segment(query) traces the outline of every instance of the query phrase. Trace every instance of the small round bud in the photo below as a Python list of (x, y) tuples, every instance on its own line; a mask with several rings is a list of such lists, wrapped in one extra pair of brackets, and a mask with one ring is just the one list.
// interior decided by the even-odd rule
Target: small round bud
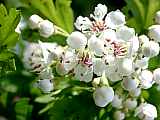
[[(135, 116), (137, 116), (141, 119), (148, 120), (155, 120), (153, 119), (157, 118), (157, 112), (156, 107), (151, 104), (143, 103), (141, 104), (139, 104), (141, 105), (137, 107), (135, 111)], [(150, 119), (147, 119), (148, 118)]]
[(84, 34), (80, 33), (82, 32), (75, 31), (74, 33), (73, 31), (67, 39), (67, 43), (71, 48), (76, 49), (85, 48), (85, 47), (87, 43), (87, 39)]
[(112, 87), (108, 87), (104, 86), (103, 87), (97, 88), (96, 89), (93, 94), (93, 98), (96, 105), (100, 107), (105, 107), (107, 105), (113, 100), (114, 96), (114, 89), (113, 91)]
[(149, 33), (148, 34), (150, 38), (157, 42), (160, 42), (160, 25), (151, 25), (153, 26), (149, 27)]
[(139, 88), (135, 88), (137, 89), (134, 89), (130, 91), (129, 92), (132, 97), (138, 97), (141, 93), (141, 89)]
[(155, 22), (158, 24), (160, 24), (160, 12), (159, 10), (156, 14), (155, 18)]
[(40, 22), (39, 25), (39, 31), (41, 36), (47, 38), (49, 37), (54, 33), (55, 29), (53, 23), (47, 20), (44, 20)]
[(140, 82), (142, 88), (147, 89), (151, 87), (152, 87), (153, 82), (154, 84), (153, 80), (153, 76), (152, 72), (151, 72), (147, 70), (143, 70), (140, 74), (139, 76)]
[(154, 70), (153, 73), (153, 77), (154, 81), (158, 84), (160, 84), (160, 68), (158, 68)]
[(116, 94), (115, 93), (114, 98), (112, 102), (112, 106), (119, 109), (122, 108), (122, 98), (121, 98)]
[(159, 44), (158, 43), (153, 41), (149, 41), (148, 43), (144, 43), (142, 46), (142, 54), (143, 52), (144, 56), (149, 57), (153, 57), (158, 55), (159, 53), (160, 47), (159, 49)]
[(138, 80), (136, 78), (134, 79), (127, 78), (123, 80), (122, 83), (122, 87), (126, 90), (130, 91), (133, 90), (137, 88), (139, 84)]
[(29, 17), (29, 25), (31, 29), (37, 29), (39, 27), (39, 23), (43, 21), (43, 19), (37, 15), (35, 14)]
[(125, 114), (124, 113), (120, 111), (116, 111), (114, 114), (114, 119), (117, 120), (124, 120), (125, 118)]
[(42, 79), (44, 80), (39, 80), (38, 83), (38, 87), (43, 91), (41, 92), (48, 93), (53, 90), (53, 82), (49, 79)]
[(136, 108), (137, 104), (137, 101), (135, 100), (127, 99), (124, 104), (124, 105), (127, 109), (132, 110), (135, 108)]

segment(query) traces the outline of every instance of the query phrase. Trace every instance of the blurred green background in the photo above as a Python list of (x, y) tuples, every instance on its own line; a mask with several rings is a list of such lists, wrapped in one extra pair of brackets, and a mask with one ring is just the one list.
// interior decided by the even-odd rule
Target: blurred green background
[[(25, 70), (22, 62), (20, 57), (12, 53), (12, 58), (8, 57), (5, 61), (0, 59), (0, 120), (6, 119), (9, 120), (112, 120), (112, 113), (111, 106), (107, 106), (106, 111), (95, 106), (92, 99), (92, 95), (87, 91), (79, 91), (79, 96), (73, 96), (71, 100), (68, 96), (72, 96), (72, 85), (78, 85), (81, 83), (72, 81), (67, 78), (64, 82), (61, 82), (57, 88), (64, 88), (59, 96), (57, 95), (59, 99), (54, 101), (52, 97), (45, 95), (43, 95), (39, 89), (33, 87), (33, 83), (36, 79), (36, 75), (32, 74)], [(44, 18), (49, 19), (55, 23), (59, 24), (63, 28), (70, 33), (74, 29), (73, 24), (77, 16), (89, 16), (89, 14), (93, 12), (95, 6), (99, 3), (104, 4), (108, 6), (108, 11), (119, 9), (123, 11), (126, 16), (128, 26), (135, 28), (138, 34), (147, 33), (147, 28), (153, 24), (154, 15), (157, 10), (160, 10), (160, 0), (73, 0), (70, 7), (70, 0), (57, 0), (57, 7), (59, 5), (59, 14), (55, 17), (50, 4), (42, 4), (44, 0), (1, 0), (1, 4), (5, 5), (8, 12), (10, 8), (15, 8), (20, 11), (22, 16), (27, 18), (27, 17), (35, 13), (40, 15)], [(157, 107), (160, 112), (160, 94), (154, 86), (149, 92), (143, 90), (143, 96), (146, 100), (153, 104), (157, 106)], [(34, 31), (26, 30), (24, 33), (24, 38), (22, 39), (27, 39), (29, 41), (33, 41), (37, 38), (39, 38)], [(150, 69), (152, 70), (160, 66), (160, 61), (159, 56), (150, 60)], [(53, 37), (55, 38), (50, 38), (46, 41), (54, 41), (58, 42), (63, 45), (65, 44), (65, 37)], [(137, 118), (126, 118), (129, 120), (135, 119)], [(70, 87), (66, 87), (69, 83)], [(47, 40), (43, 38), (44, 42)], [(0, 56), (2, 56), (1, 53), (0, 51)], [(8, 50), (7, 53), (8, 56)], [(160, 119), (160, 117), (157, 118)]]

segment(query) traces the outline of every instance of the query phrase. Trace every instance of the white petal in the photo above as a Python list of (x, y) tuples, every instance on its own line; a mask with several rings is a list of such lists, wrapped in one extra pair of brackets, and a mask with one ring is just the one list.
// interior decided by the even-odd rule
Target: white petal
[(160, 84), (160, 68), (158, 68), (154, 70), (153, 73), (153, 77), (154, 81), (158, 84)]
[(92, 81), (93, 75), (93, 66), (90, 66), (90, 67), (83, 65), (79, 64), (75, 67), (74, 71), (75, 75), (75, 78), (81, 81), (88, 82)]
[(148, 33), (149, 37), (157, 42), (160, 42), (160, 25), (151, 25), (153, 26), (149, 27), (149, 32)]
[(95, 53), (95, 55), (100, 56), (102, 56), (104, 52), (104, 42), (96, 37), (95, 35), (92, 35), (90, 39), (88, 41), (88, 45), (89, 49)]
[(106, 14), (107, 12), (107, 7), (105, 5), (99, 4), (95, 7), (94, 14), (94, 16), (96, 20), (102, 20)]
[(126, 26), (121, 26), (123, 27), (119, 27), (116, 32), (117, 36), (117, 38), (121, 40), (128, 41), (134, 37), (135, 35), (135, 30), (132, 28), (130, 28)]
[(103, 72), (104, 71), (106, 66), (103, 60), (98, 58), (95, 58), (93, 61), (93, 66), (94, 72), (97, 76), (101, 76)]
[(157, 13), (156, 11), (155, 22), (158, 24), (160, 24), (160, 11), (158, 11)]
[(114, 29), (125, 24), (126, 22), (125, 21), (125, 17), (123, 13), (121, 12), (119, 11), (121, 10), (115, 10), (117, 11), (113, 11), (107, 14), (105, 21), (105, 22), (107, 26), (108, 27)]
[(29, 21), (29, 25), (31, 29), (35, 29), (39, 27), (39, 23), (43, 21), (43, 19), (39, 16), (35, 14), (31, 16), (30, 15)]
[(107, 30), (104, 30), (101, 34), (99, 38), (103, 40), (103, 41), (107, 41), (112, 42), (116, 40), (117, 40), (116, 33), (114, 30), (110, 29), (105, 29)]
[(96, 88), (96, 89), (93, 94), (93, 98), (95, 102), (96, 105), (100, 107), (105, 107), (107, 105), (113, 100), (114, 96), (114, 92), (112, 88), (113, 87), (109, 87), (103, 86), (104, 87)]
[(82, 32), (74, 31), (76, 32), (72, 32), (69, 37), (68, 37), (66, 41), (67, 41), (67, 43), (71, 48), (76, 49), (85, 48), (85, 47), (87, 43), (87, 39), (84, 34), (80, 33)]

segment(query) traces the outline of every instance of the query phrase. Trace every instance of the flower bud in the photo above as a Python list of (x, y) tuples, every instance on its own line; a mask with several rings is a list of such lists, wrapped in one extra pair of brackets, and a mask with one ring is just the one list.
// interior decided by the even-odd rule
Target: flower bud
[(93, 98), (96, 105), (100, 107), (105, 107), (107, 105), (113, 100), (114, 96), (114, 92), (112, 88), (113, 87), (108, 87), (104, 86), (102, 87), (96, 88), (96, 89), (93, 94)]
[(151, 72), (147, 70), (143, 70), (140, 74), (139, 76), (140, 82), (142, 88), (147, 89), (151, 87), (152, 87), (153, 82), (154, 84), (153, 80), (153, 76), (152, 72)]
[(160, 24), (160, 11), (158, 11), (157, 13), (156, 11), (155, 22), (158, 24)]
[(76, 49), (85, 48), (85, 47), (87, 43), (87, 39), (84, 34), (80, 33), (82, 32), (75, 31), (74, 33), (73, 31), (67, 39), (67, 43), (71, 48)]
[(127, 99), (124, 104), (124, 105), (127, 109), (132, 110), (135, 108), (136, 108), (137, 104), (137, 101), (135, 100)]
[(149, 58), (147, 57), (145, 57), (139, 60), (136, 60), (135, 65), (136, 67), (144, 69), (148, 68), (148, 66)]
[(39, 27), (39, 23), (43, 21), (43, 19), (37, 15), (35, 14), (29, 17), (29, 25), (31, 29), (37, 29)]
[(129, 92), (132, 97), (138, 97), (141, 93), (141, 89), (139, 88), (135, 88), (137, 89), (134, 89), (130, 91)]
[(114, 114), (114, 119), (117, 120), (124, 120), (125, 118), (125, 114), (124, 113), (120, 111), (116, 111)]
[(116, 94), (115, 93), (114, 98), (112, 102), (112, 106), (118, 109), (122, 108), (122, 98), (121, 98)]
[(153, 41), (149, 41), (148, 43), (144, 43), (142, 46), (142, 54), (143, 52), (144, 56), (149, 57), (153, 57), (158, 55), (159, 53), (160, 47), (159, 49), (159, 44), (158, 43)]
[(49, 37), (54, 33), (55, 29), (53, 23), (47, 20), (44, 20), (40, 22), (39, 25), (39, 31), (41, 36), (47, 38)]
[(136, 78), (134, 79), (127, 78), (123, 80), (122, 83), (122, 87), (126, 90), (130, 91), (133, 90), (137, 88), (139, 84), (138, 80)]
[(38, 83), (38, 87), (43, 91), (41, 92), (48, 93), (53, 90), (53, 82), (49, 79), (42, 79), (44, 80), (39, 80)]
[(153, 73), (153, 77), (154, 81), (158, 84), (160, 84), (160, 68), (158, 68), (154, 70)]
[[(155, 120), (153, 119), (157, 118), (157, 112), (156, 107), (151, 104), (143, 103), (141, 104), (140, 105), (140, 106), (136, 108), (135, 112), (135, 116), (137, 116), (141, 119), (148, 120)], [(147, 119), (148, 118), (150, 119)]]
[(148, 34), (150, 38), (157, 42), (160, 42), (160, 25), (151, 25), (153, 26), (149, 27), (149, 33)]

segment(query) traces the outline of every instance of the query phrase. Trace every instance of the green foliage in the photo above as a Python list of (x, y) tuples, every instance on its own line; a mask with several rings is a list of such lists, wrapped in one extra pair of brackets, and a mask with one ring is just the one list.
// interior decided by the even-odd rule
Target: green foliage
[(136, 32), (141, 33), (145, 33), (148, 27), (154, 23), (154, 17), (157, 10), (160, 10), (160, 1), (158, 0), (125, 0), (125, 1), (127, 5), (123, 8), (123, 12), (128, 16), (127, 20), (127, 24), (131, 27), (132, 27), (136, 28)]
[(29, 104), (29, 99), (27, 98), (22, 98), (16, 103), (15, 108), (16, 116), (16, 120), (30, 120), (31, 118), (32, 108), (34, 108), (30, 105)]
[(32, 15), (33, 14), (40, 14), (46, 18), (52, 21), (53, 23), (62, 28), (68, 32), (70, 32), (69, 33), (73, 31), (73, 23), (74, 19), (73, 16), (73, 12), (70, 6), (71, 4), (71, 0), (55, 0), (55, 2), (52, 1), (54, 0), (15, 0), (7, 0), (8, 2), (13, 4), (10, 6), (21, 7), (25, 9), (22, 9), (22, 13), (23, 13), (28, 16)]
[(15, 70), (14, 60), (14, 56), (15, 56), (11, 50), (10, 49), (14, 47), (18, 39), (18, 35), (15, 31), (15, 29), (18, 23), (20, 18), (20, 14), (19, 13), (15, 8), (11, 8), (8, 13), (4, 5), (1, 4), (0, 7), (0, 74), (1, 72), (0, 77), (4, 71), (5, 72)]

